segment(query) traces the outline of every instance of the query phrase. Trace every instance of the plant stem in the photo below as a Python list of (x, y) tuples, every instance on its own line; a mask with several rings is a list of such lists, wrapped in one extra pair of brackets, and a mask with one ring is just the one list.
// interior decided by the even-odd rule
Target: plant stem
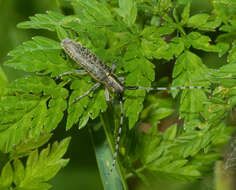
[[(139, 173), (143, 171), (146, 167), (146, 166), (139, 168), (134, 171), (135, 173)], [(134, 173), (129, 173), (126, 175), (126, 179), (130, 178), (134, 176)]]
[(229, 171), (224, 169), (224, 162), (222, 161), (217, 161), (215, 165), (215, 190), (234, 190), (234, 185), (233, 185), (235, 180), (232, 172)]
[(114, 139), (111, 131), (113, 123), (113, 114), (112, 110), (107, 109), (110, 110), (105, 113), (100, 114), (100, 119), (103, 127), (101, 127), (97, 130), (95, 132), (95, 126), (90, 127), (89, 129), (95, 152), (99, 170), (104, 189), (108, 190), (112, 189), (113, 190), (127, 190), (128, 188), (123, 173), (121, 172), (120, 165), (117, 159), (116, 166), (110, 174), (110, 172), (111, 164), (113, 160), (112, 148), (113, 143), (112, 143)]

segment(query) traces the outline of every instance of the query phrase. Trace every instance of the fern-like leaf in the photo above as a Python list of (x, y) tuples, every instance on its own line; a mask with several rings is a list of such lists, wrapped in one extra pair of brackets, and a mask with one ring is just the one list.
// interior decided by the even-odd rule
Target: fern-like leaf
[(26, 166), (24, 166), (21, 160), (17, 159), (15, 160), (13, 164), (14, 168), (14, 183), (17, 189), (37, 189), (46, 190), (50, 188), (52, 186), (46, 182), (56, 175), (61, 168), (65, 166), (68, 162), (70, 160), (66, 159), (62, 159), (62, 157), (67, 149), (70, 141), (70, 138), (66, 138), (59, 143), (55, 142), (51, 147), (49, 146), (41, 151), (40, 153), (36, 150), (30, 153), (28, 158), (27, 159)]
[(11, 67), (12, 67), (16, 69), (23, 70), (27, 72), (36, 72), (43, 75), (47, 75), (49, 74), (53, 77), (55, 77), (64, 72), (73, 70), (73, 67), (65, 61), (61, 55), (62, 51), (61, 52), (61, 47), (59, 42), (52, 40), (48, 38), (38, 36), (33, 38), (33, 40), (29, 41), (26, 42), (19, 46), (15, 49), (9, 52), (9, 55), (13, 57), (4, 64)]
[[(9, 85), (8, 90), (8, 94), (4, 96), (0, 97), (0, 110), (1, 108), (0, 117), (2, 118), (0, 122), (2, 132), (0, 134), (0, 146), (1, 150), (5, 152), (9, 152), (13, 147), (28, 136), (38, 137), (43, 130), (49, 132), (56, 128), (58, 124), (61, 120), (63, 116), (63, 112), (66, 108), (67, 105), (65, 99), (67, 96), (67, 90), (56, 85), (54, 81), (48, 78), (34, 77), (28, 77), (30, 78), (19, 79)], [(53, 113), (57, 113), (56, 115)]]

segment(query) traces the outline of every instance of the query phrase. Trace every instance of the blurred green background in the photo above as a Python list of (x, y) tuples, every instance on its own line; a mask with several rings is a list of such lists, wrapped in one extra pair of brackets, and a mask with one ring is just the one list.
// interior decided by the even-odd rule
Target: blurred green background
[[(71, 131), (66, 132), (63, 123), (57, 129), (53, 137), (52, 141), (56, 140), (60, 140), (67, 136), (72, 136), (72, 140), (66, 157), (71, 159), (67, 167), (60, 171), (58, 175), (50, 182), (54, 187), (51, 189), (60, 190), (67, 189), (71, 190), (84, 189), (90, 190), (97, 189), (95, 190), (103, 189), (100, 179), (92, 146), (87, 129), (85, 128), (80, 131), (74, 127)], [(36, 35), (41, 35), (49, 37), (53, 37), (53, 33), (43, 30), (21, 30), (16, 27), (17, 23), (27, 20), (29, 16), (31, 16), (37, 13), (44, 13), (48, 10), (60, 11), (59, 6), (59, 1), (55, 0), (0, 0), (0, 65), (7, 59), (7, 53), (18, 45)], [(134, 180), (129, 181), (130, 189), (142, 190), (144, 189), (187, 190), (207, 190), (214, 189), (213, 180), (213, 176), (208, 176), (204, 179), (190, 184), (183, 184), (166, 182), (155, 179), (152, 180), (151, 186), (145, 186)], [(211, 10), (209, 1), (205, 0), (195, 0), (193, 6), (192, 12), (207, 12)], [(26, 74), (3, 66), (2, 67), (10, 81)], [(213, 63), (215, 65), (221, 61), (214, 56), (204, 58), (209, 63)]]

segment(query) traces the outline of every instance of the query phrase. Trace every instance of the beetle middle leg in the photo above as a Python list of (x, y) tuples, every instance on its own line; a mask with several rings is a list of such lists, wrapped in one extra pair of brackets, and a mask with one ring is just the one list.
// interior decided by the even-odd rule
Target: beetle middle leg
[(75, 103), (81, 99), (82, 98), (86, 96), (92, 91), (98, 88), (98, 86), (99, 88), (101, 84), (100, 83), (96, 83), (96, 84), (92, 86), (89, 90), (80, 96), (73, 100), (73, 103)]
[(107, 102), (109, 102), (110, 101), (110, 97), (108, 88), (105, 88), (105, 97)]
[(111, 72), (113, 73), (115, 70), (118, 63), (118, 61), (117, 59), (113, 65), (112, 64)]

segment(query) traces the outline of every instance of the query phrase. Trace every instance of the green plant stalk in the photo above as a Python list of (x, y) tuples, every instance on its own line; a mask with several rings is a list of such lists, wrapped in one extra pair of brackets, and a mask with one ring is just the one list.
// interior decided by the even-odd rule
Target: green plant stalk
[(137, 174), (141, 172), (146, 169), (146, 166), (142, 166), (144, 167), (139, 168), (134, 171), (134, 173), (128, 173), (126, 176), (126, 179), (130, 178), (136, 175), (133, 174), (136, 173)]
[(224, 162), (222, 161), (217, 161), (215, 165), (215, 190), (234, 190), (234, 185), (233, 185), (235, 180), (233, 174), (232, 176), (231, 172), (224, 169)]
[(112, 141), (114, 141), (114, 139), (109, 130), (110, 127), (113, 122), (111, 118), (112, 118), (108, 112), (101, 114), (100, 118), (103, 126), (98, 129), (100, 130), (96, 130), (92, 127), (89, 128), (90, 136), (92, 140), (96, 156), (97, 163), (104, 189), (108, 190), (112, 189), (115, 190), (127, 190), (128, 188), (126, 183), (125, 178), (122, 174), (118, 160), (116, 163), (116, 167), (113, 170), (111, 174), (109, 174), (113, 159), (113, 155), (110, 147), (112, 147)]

